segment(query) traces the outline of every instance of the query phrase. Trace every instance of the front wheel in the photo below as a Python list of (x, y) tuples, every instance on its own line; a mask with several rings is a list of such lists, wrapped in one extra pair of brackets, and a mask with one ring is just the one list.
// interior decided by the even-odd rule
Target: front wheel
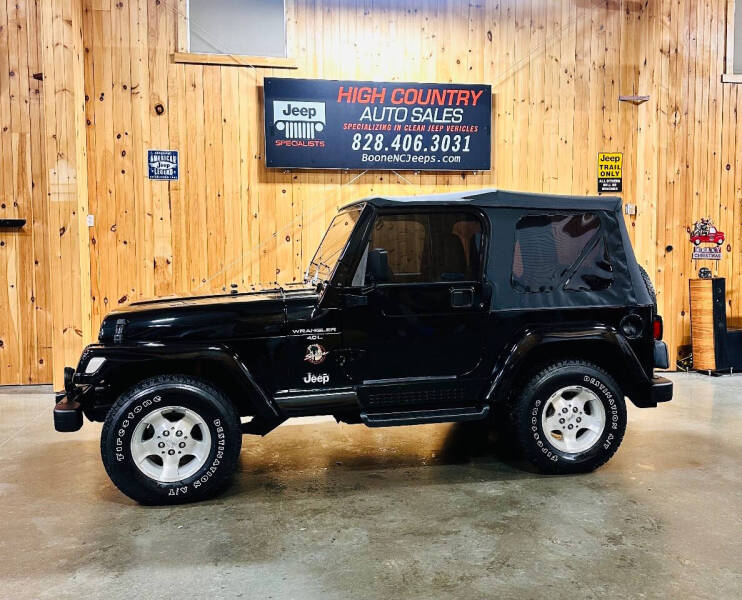
[(142, 381), (121, 396), (109, 411), (101, 435), (101, 452), (104, 465), (111, 480), (124, 494), (143, 504), (175, 504), (205, 499), (217, 493), (229, 480), (237, 466), (242, 437), (239, 419), (230, 401), (218, 390), (206, 381), (186, 376), (164, 375)]
[(626, 429), (626, 409), (623, 394), (611, 376), (597, 365), (582, 360), (567, 360), (550, 365), (531, 377), (516, 400), (514, 413), (516, 437), (524, 455), (543, 472), (557, 474), (575, 473), (592, 471), (607, 462), (619, 447)]

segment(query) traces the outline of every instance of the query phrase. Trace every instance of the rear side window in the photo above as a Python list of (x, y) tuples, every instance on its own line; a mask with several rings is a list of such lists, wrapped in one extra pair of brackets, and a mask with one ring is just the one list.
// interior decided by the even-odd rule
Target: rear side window
[(567, 290), (600, 290), (608, 288), (613, 280), (612, 269), (600, 231), (600, 219), (593, 212), (564, 215), (529, 215), (521, 218), (516, 225), (511, 282), (516, 291), (523, 293), (549, 293), (562, 284)]
[(451, 281), (473, 281), (478, 279), (482, 236), (481, 222), (474, 215), (466, 213), (411, 213), (413, 214), (380, 215), (375, 222), (370, 239), (366, 270), (366, 283), (429, 283)]
[(614, 279), (613, 269), (608, 255), (605, 240), (601, 237), (581, 262), (578, 267), (566, 282), (565, 289), (579, 291), (597, 291), (604, 290), (610, 287)]

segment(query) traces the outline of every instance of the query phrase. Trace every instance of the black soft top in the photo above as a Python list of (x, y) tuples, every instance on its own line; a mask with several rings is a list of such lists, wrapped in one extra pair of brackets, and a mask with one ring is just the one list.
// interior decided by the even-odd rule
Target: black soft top
[(493, 207), (504, 208), (580, 210), (581, 209), (600, 210), (613, 212), (620, 210), (621, 198), (614, 196), (579, 196), (530, 193), (491, 189), (482, 190), (465, 190), (450, 193), (412, 196), (372, 196), (352, 202), (341, 208), (346, 208), (365, 203), (381, 208), (420, 206), (448, 206), (467, 205), (485, 208)]
[[(366, 204), (382, 209), (394, 208), (471, 206), (480, 208), (488, 214), (493, 209), (501, 209), (492, 221), (500, 231), (508, 234), (493, 236), (490, 249), (492, 255), (500, 258), (488, 261), (487, 278), (493, 284), (500, 309), (522, 308), (653, 305), (634, 254), (621, 210), (621, 198), (614, 196), (582, 196), (529, 193), (492, 189), (479, 190), (464, 190), (452, 193), (414, 196), (374, 196), (348, 203), (342, 209)], [(594, 211), (600, 214), (606, 249), (612, 261), (615, 280), (608, 289), (600, 291), (569, 291), (559, 287), (550, 293), (516, 293), (511, 285), (509, 269), (502, 266), (512, 264), (514, 245), (512, 233), (522, 215), (522, 210), (535, 210)]]

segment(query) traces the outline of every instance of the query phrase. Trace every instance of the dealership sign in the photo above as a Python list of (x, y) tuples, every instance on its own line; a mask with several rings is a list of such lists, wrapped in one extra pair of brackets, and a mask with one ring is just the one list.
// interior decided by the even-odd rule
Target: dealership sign
[(268, 167), (289, 168), (477, 171), (490, 169), (491, 135), (491, 86), (482, 85), (344, 81), (278, 78), (264, 78), (266, 161)]

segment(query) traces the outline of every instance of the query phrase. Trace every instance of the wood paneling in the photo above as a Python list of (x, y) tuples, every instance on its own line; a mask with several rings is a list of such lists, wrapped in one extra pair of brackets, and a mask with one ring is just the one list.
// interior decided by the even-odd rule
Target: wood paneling
[(28, 221), (23, 230), (0, 230), (0, 383), (33, 383), (50, 381), (52, 364), (51, 339), (51, 308), (52, 296), (49, 280), (49, 205), (46, 195), (48, 180), (46, 156), (43, 150), (45, 142), (44, 117), (44, 84), (41, 80), (44, 69), (41, 48), (42, 1), (18, 0), (13, 2), (0, 2), (0, 218), (22, 218)]
[(76, 0), (14, 0), (0, 5), (0, 218), (26, 218), (28, 224), (21, 230), (0, 230), (0, 384), (50, 383), (54, 366), (61, 379), (61, 365), (75, 363), (84, 340), (91, 339), (91, 284), (89, 274), (90, 251), (84, 224), (87, 213), (87, 183), (82, 46), (82, 5)]
[(41, 13), (40, 29), (44, 84), (44, 125), (43, 146), (35, 149), (33, 154), (45, 153), (47, 173), (46, 204), (48, 208), (48, 274), (51, 315), (51, 338), (53, 353), (53, 381), (61, 387), (63, 365), (76, 364), (82, 344), (92, 338), (90, 259), (90, 248), (85, 223), (88, 212), (87, 186), (88, 182), (85, 130), (83, 54), (82, 40), (83, 18), (82, 6), (75, 0), (46, 0), (38, 3)]
[[(63, 266), (51, 268), (51, 290), (65, 287), (60, 279), (77, 256), (75, 286), (84, 286), (90, 268), (88, 292), (56, 303), (52, 335), (65, 341), (55, 354), (55, 376), (96, 329), (105, 313), (136, 298), (248, 288), (254, 284), (298, 280), (337, 205), (374, 193), (412, 194), (493, 186), (507, 189), (583, 194), (595, 194), (597, 151), (624, 152), (624, 200), (639, 207), (626, 221), (639, 259), (654, 279), (672, 353), (689, 340), (688, 279), (700, 265), (692, 265), (686, 227), (699, 217), (710, 215), (727, 234), (723, 261), (706, 265), (728, 279), (728, 315), (742, 314), (739, 284), (742, 265), (739, 249), (742, 187), (742, 160), (736, 142), (742, 129), (738, 86), (720, 83), (725, 62), (726, 0), (685, 3), (669, 0), (484, 1), (439, 0), (406, 4), (389, 0), (287, 0), (289, 55), (297, 70), (177, 63), (172, 54), (184, 49), (181, 0), (51, 0), (74, 18), (79, 4), (83, 47), (80, 73), (76, 74), (74, 45), (55, 48), (53, 67), (84, 82), (85, 112), (75, 111), (75, 86), (57, 88), (49, 102), (49, 79), (44, 82), (47, 111), (43, 137), (48, 162), (55, 144), (72, 145), (76, 157), (86, 151), (87, 185), (75, 180), (75, 204), (39, 201), (33, 231), (49, 229), (50, 257), (62, 256)], [(263, 167), (262, 80), (269, 76), (492, 83), (494, 93), (492, 170), (484, 173), (284, 172)], [(148, 182), (145, 160), (147, 148), (171, 148), (181, 150), (181, 181)], [(32, 112), (15, 96), (0, 54), (0, 120)], [(27, 307), (7, 285), (0, 288), (15, 304), (17, 316), (0, 315), (0, 327), (7, 351), (10, 327), (27, 329)], [(2, 188), (10, 195), (19, 167), (3, 136)], [(52, 8), (39, 37), (75, 40), (65, 18), (54, 20)], [(26, 173), (49, 174), (48, 188), (60, 191), (55, 165), (35, 165), (31, 128)], [(27, 350), (13, 349), (13, 378), (38, 345), (26, 343)], [(86, 207), (95, 217), (95, 226), (85, 233), (71, 213)], [(618, 102), (618, 95), (649, 94), (651, 100), (639, 106)], [(57, 231), (68, 221), (74, 232), (60, 249)], [(24, 45), (6, 43), (9, 57), (22, 46), (29, 57), (31, 31)], [(4, 260), (0, 269), (19, 274), (19, 259)], [(83, 134), (73, 125), (78, 115), (88, 120)], [(31, 375), (39, 380), (49, 376), (48, 370)], [(61, 137), (44, 136), (58, 128)]]

